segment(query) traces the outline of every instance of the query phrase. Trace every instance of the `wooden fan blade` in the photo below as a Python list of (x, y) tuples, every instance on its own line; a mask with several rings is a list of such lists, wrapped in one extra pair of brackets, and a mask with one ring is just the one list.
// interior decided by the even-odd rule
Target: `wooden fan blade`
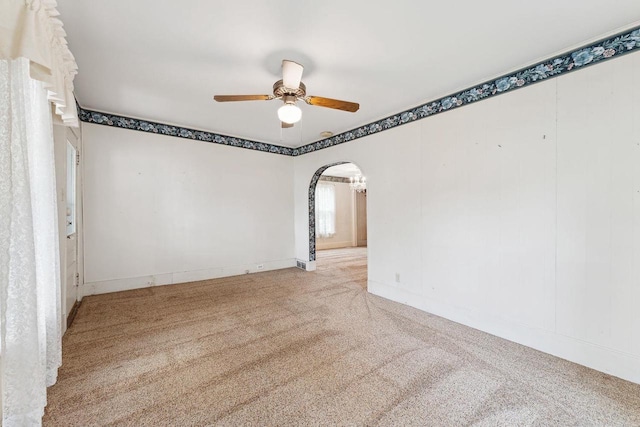
[(322, 97), (313, 96), (309, 96), (303, 99), (310, 105), (325, 107), (328, 108), (337, 109), (350, 112), (356, 112), (359, 108), (359, 104), (351, 102), (345, 101)]
[(214, 100), (219, 102), (242, 101), (267, 100), (274, 98), (269, 95), (215, 95)]
[(286, 122), (281, 122), (281, 128), (290, 128), (294, 127), (294, 124), (284, 123)]

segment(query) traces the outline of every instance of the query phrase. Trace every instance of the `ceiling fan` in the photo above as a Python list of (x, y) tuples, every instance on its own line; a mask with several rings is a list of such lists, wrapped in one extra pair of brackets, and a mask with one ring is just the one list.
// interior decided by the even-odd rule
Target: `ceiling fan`
[(296, 62), (288, 60), (283, 60), (282, 65), (283, 78), (274, 83), (273, 88), (273, 95), (215, 95), (214, 99), (219, 102), (265, 100), (282, 99), (285, 104), (278, 109), (278, 116), (281, 122), (282, 128), (290, 128), (301, 119), (302, 112), (296, 104), (297, 100), (302, 100), (311, 105), (318, 106), (352, 112), (356, 112), (359, 108), (359, 104), (351, 102), (322, 97), (306, 95), (306, 86), (301, 81), (301, 79), (304, 67)]

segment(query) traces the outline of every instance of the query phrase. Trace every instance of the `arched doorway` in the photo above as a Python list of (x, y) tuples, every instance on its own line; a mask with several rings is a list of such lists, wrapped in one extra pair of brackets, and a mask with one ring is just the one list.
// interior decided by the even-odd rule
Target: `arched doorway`
[(338, 274), (346, 280), (361, 285), (366, 291), (367, 283), (366, 189), (364, 181), (357, 185), (358, 179), (363, 179), (362, 171), (355, 163), (345, 161), (332, 163), (319, 168), (313, 175), (308, 189), (309, 211), (309, 260), (314, 262), (314, 271)]
[(345, 161), (336, 162), (320, 167), (314, 174), (309, 185), (308, 196), (309, 203), (308, 207), (309, 215), (309, 261), (316, 261), (316, 225), (315, 221), (316, 215), (315, 209), (316, 207), (315, 197), (317, 184), (321, 176), (328, 168), (339, 165), (349, 163)]

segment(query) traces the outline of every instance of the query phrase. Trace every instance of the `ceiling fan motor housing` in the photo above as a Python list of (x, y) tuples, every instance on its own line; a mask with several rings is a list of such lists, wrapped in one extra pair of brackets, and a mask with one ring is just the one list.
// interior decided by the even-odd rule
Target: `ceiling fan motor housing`
[(288, 102), (285, 96), (294, 97), (293, 102), (297, 99), (303, 99), (306, 95), (306, 86), (301, 82), (297, 90), (286, 88), (283, 83), (283, 80), (280, 80), (273, 84), (273, 93), (276, 98), (283, 98), (286, 104)]
[(282, 100), (283, 100), (285, 104), (295, 104), (297, 100), (297, 97), (294, 95), (290, 95), (286, 94), (288, 95), (283, 95)]

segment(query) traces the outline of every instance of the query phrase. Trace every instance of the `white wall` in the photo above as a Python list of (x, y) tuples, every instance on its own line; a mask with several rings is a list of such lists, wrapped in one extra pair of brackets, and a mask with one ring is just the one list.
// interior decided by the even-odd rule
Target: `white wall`
[(265, 270), (295, 266), (293, 227), (293, 195), (291, 190), (293, 158), (171, 137), (83, 123), (84, 154), (84, 190), (85, 274), (84, 295), (156, 285), (192, 281), (257, 271), (260, 263)]
[(640, 383), (640, 114), (640, 53), (631, 55), (423, 120), (295, 159), (295, 219), (296, 257), (308, 260), (307, 195), (309, 179), (319, 167), (337, 161), (351, 161), (360, 166), (368, 182), (368, 217), (369, 291), (374, 293), (623, 378)]
[(354, 246), (354, 199), (353, 192), (350, 188), (348, 183), (319, 181), (318, 184), (322, 183), (333, 185), (335, 189), (336, 211), (336, 231), (334, 235), (330, 237), (317, 237), (316, 242), (316, 246), (317, 250), (349, 247)]

